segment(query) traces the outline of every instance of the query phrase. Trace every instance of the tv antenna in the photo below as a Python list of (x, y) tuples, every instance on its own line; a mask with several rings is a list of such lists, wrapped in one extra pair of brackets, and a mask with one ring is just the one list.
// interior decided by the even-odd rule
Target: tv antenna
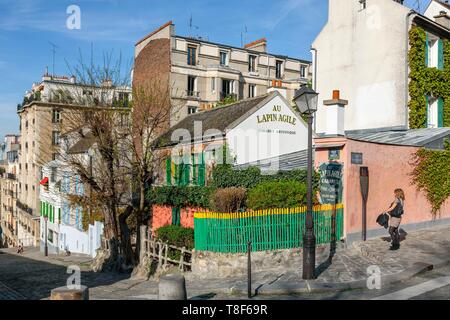
[(415, 0), (415, 4), (414, 6), (415, 10), (419, 13), (421, 13), (421, 1), (419, 0)]
[(57, 48), (59, 47), (54, 44), (55, 43), (49, 42), (52, 47), (51, 52), (52, 50), (52, 79), (55, 74), (55, 62), (56, 52), (56, 48)]
[(189, 37), (193, 37), (192, 34), (192, 30), (193, 28), (197, 30), (199, 29), (199, 27), (195, 25), (193, 25), (193, 18), (192, 13), (190, 17), (189, 24), (190, 33)]
[(241, 47), (244, 47), (244, 34), (248, 33), (247, 26), (244, 26), (243, 32), (242, 30), (241, 33)]

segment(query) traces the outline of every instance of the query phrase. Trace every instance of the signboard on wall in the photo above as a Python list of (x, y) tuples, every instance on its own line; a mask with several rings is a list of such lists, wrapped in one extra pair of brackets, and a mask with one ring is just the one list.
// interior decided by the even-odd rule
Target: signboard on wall
[(319, 190), (320, 196), (320, 200), (321, 204), (336, 204), (342, 202), (342, 198), (343, 184), (342, 180), (343, 172), (343, 164), (334, 162), (327, 162), (329, 163), (324, 163), (319, 166), (320, 180), (320, 186)]

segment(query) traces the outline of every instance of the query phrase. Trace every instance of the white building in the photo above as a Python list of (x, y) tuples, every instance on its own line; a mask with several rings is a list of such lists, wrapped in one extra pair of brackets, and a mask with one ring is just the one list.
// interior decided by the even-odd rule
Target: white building
[[(315, 131), (319, 134), (327, 133), (336, 134), (327, 129), (328, 118), (334, 116), (323, 102), (330, 99), (333, 90), (340, 90), (342, 97), (349, 101), (345, 109), (345, 131), (368, 129), (409, 129), (409, 67), (408, 63), (409, 41), (409, 32), (412, 26), (418, 26), (425, 30), (429, 40), (427, 45), (429, 61), (425, 62), (429, 68), (438, 67), (438, 62), (442, 57), (442, 51), (437, 50), (439, 41), (450, 38), (449, 20), (450, 6), (437, 0), (433, 0), (423, 16), (404, 6), (402, 0), (329, 0), (329, 12), (328, 21), (312, 44), (313, 66), (313, 87), (319, 94), (319, 107), (316, 116)], [(441, 127), (442, 111), (442, 97), (429, 97), (428, 114), (428, 127)]]
[(100, 247), (101, 241), (100, 237), (103, 233), (103, 223), (96, 221), (92, 224), (88, 224), (86, 229), (86, 221), (83, 225), (83, 215), (87, 214), (81, 207), (70, 203), (68, 195), (84, 195), (84, 187), (79, 177), (63, 162), (59, 160), (55, 160), (43, 166), (40, 194), (40, 229), (41, 239), (40, 243), (41, 251), (44, 251), (45, 243), (45, 236), (47, 233), (47, 242), (49, 253), (63, 253), (67, 250), (73, 253), (87, 254), (95, 258), (96, 250)]

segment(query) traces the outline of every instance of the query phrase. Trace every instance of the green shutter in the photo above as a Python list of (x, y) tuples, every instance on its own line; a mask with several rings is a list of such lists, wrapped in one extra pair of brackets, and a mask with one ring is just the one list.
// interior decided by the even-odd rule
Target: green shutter
[(428, 35), (426, 32), (426, 36), (425, 51), (425, 66), (428, 67), (428, 62), (429, 48), (429, 44)]
[(444, 123), (443, 119), (444, 113), (444, 102), (443, 98), (439, 98), (438, 101), (438, 127), (440, 128), (444, 127)]
[(194, 185), (198, 185), (198, 178), (197, 171), (197, 167), (195, 159), (196, 159), (196, 155), (194, 154), (192, 154), (192, 181)]
[(205, 186), (205, 167), (204, 154), (202, 151), (199, 156), (199, 161), (198, 184), (201, 186)]
[(58, 224), (62, 223), (61, 222), (61, 208), (58, 208)]
[(188, 163), (184, 163), (186, 164), (183, 164), (183, 186), (188, 186), (190, 182), (190, 165)]
[(172, 180), (171, 175), (172, 177), (171, 167), (172, 161), (170, 155), (167, 159), (166, 157), (166, 182), (169, 187), (172, 183)]
[(180, 208), (176, 207), (173, 207), (172, 210), (172, 225), (180, 226)]
[(438, 69), (443, 70), (444, 68), (444, 54), (443, 43), (442, 39), (439, 39), (438, 42)]

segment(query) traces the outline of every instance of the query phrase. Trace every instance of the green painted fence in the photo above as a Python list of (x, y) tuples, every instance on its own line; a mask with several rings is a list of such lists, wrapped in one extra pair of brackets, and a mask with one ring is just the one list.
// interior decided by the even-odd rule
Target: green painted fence
[[(299, 207), (290, 209), (273, 209), (235, 213), (198, 212), (194, 214), (195, 249), (199, 251), (206, 251), (226, 253), (239, 253), (246, 252), (248, 240), (252, 240), (252, 251), (259, 251), (296, 248), (301, 247), (306, 215), (306, 207)], [(315, 206), (313, 211), (316, 240), (317, 244), (330, 243), (334, 237), (338, 242), (343, 236), (343, 205), (339, 204), (335, 206), (329, 205)], [(333, 224), (335, 232), (333, 238)]]

